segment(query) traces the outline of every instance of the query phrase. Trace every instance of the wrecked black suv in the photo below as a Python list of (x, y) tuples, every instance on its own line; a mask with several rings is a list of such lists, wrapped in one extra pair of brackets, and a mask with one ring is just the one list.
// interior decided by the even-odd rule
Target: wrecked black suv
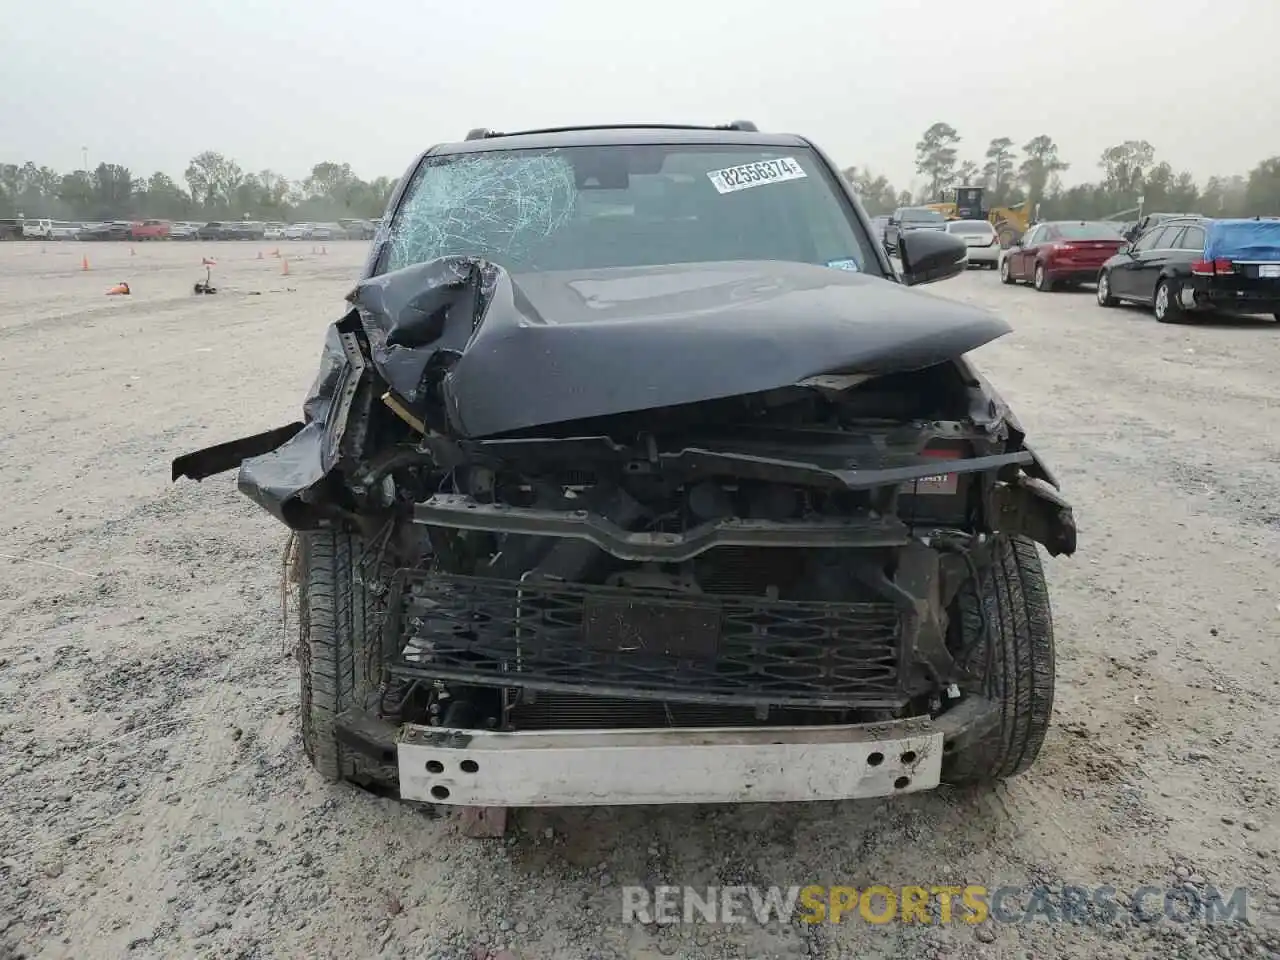
[(907, 288), (958, 274), (966, 266), (963, 241), (941, 231), (904, 234), (897, 272), (835, 165), (805, 138), (726, 126), (572, 128), (506, 135), (482, 131), (425, 152), (401, 180), (346, 313), (331, 326), (301, 422), (176, 459), (173, 476), (200, 479), (238, 466), (240, 489), (297, 534), (303, 741), (319, 772), (396, 791), (404, 799), (481, 809), (586, 804), (808, 800), (880, 796), (1008, 778), (1033, 763), (1049, 724), (1055, 680), (1050, 606), (1036, 543), (1055, 556), (1076, 550), (1074, 516), (1013, 415), (964, 355), (1010, 330), (992, 314)]

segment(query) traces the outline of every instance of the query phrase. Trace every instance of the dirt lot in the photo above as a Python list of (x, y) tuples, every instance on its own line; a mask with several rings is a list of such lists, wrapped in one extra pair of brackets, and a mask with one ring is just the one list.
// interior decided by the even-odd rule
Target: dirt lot
[[(1280, 426), (1280, 330), (1269, 325), (1160, 326), (1144, 311), (1098, 309), (1091, 293), (1043, 295), (978, 271), (930, 289), (1000, 311), (1017, 331), (979, 352), (979, 364), (1001, 388), (1078, 507), (1082, 552), (1050, 564), (1059, 646), (1057, 721), (1037, 768), (986, 795), (943, 790), (900, 800), (791, 807), (556, 811), (524, 814), (508, 843), (460, 840), (449, 821), (316, 778), (304, 763), (298, 737), (296, 675), (281, 614), (282, 529), (235, 491), (234, 477), (170, 485), (171, 456), (292, 420), (315, 370), (323, 335), (365, 252), (364, 244), (284, 244), (290, 273), (264, 244), (8, 244), (0, 245), (0, 370), (8, 415), (0, 429), (0, 483), (8, 492), (0, 533), (0, 955), (52, 958), (483, 957), (506, 947), (515, 958), (716, 957), (1245, 957), (1275, 952), (1280, 886), (1280, 628)], [(619, 886), (666, 883), (1091, 885), (1250, 888), (1253, 926), (1123, 922), (1105, 928), (1056, 924), (912, 925), (622, 927)], [(217, 257), (215, 297), (192, 296), (203, 255)], [(103, 296), (120, 279), (133, 285), (131, 298)]]

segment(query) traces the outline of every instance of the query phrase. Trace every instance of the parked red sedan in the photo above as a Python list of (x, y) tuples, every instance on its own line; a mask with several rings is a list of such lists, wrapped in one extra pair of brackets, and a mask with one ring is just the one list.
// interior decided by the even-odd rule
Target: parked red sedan
[(1095, 283), (1101, 267), (1125, 242), (1118, 225), (1103, 221), (1049, 221), (1035, 225), (1004, 252), (1000, 268), (1001, 280), (1007, 284), (1030, 280), (1038, 291), (1047, 292), (1061, 284)]
[(130, 238), (134, 240), (143, 240), (166, 239), (170, 236), (170, 222), (166, 220), (150, 219), (132, 222), (130, 228)]

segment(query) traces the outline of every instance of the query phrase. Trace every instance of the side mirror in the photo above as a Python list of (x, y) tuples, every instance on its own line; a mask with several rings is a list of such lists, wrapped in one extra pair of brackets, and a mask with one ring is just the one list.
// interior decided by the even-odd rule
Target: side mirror
[(932, 230), (915, 230), (904, 233), (899, 243), (904, 283), (909, 286), (933, 282), (957, 276), (967, 269), (967, 244), (958, 236), (947, 232)]

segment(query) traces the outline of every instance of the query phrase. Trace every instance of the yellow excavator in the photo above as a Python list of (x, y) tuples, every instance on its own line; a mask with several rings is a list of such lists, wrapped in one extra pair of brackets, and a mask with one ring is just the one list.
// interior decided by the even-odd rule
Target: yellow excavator
[(930, 209), (937, 211), (950, 220), (987, 220), (995, 228), (1002, 247), (1006, 248), (1023, 235), (1034, 221), (1032, 205), (1029, 200), (1017, 205), (987, 208), (984, 204), (984, 187), (958, 187), (955, 202), (942, 202), (925, 205)]

